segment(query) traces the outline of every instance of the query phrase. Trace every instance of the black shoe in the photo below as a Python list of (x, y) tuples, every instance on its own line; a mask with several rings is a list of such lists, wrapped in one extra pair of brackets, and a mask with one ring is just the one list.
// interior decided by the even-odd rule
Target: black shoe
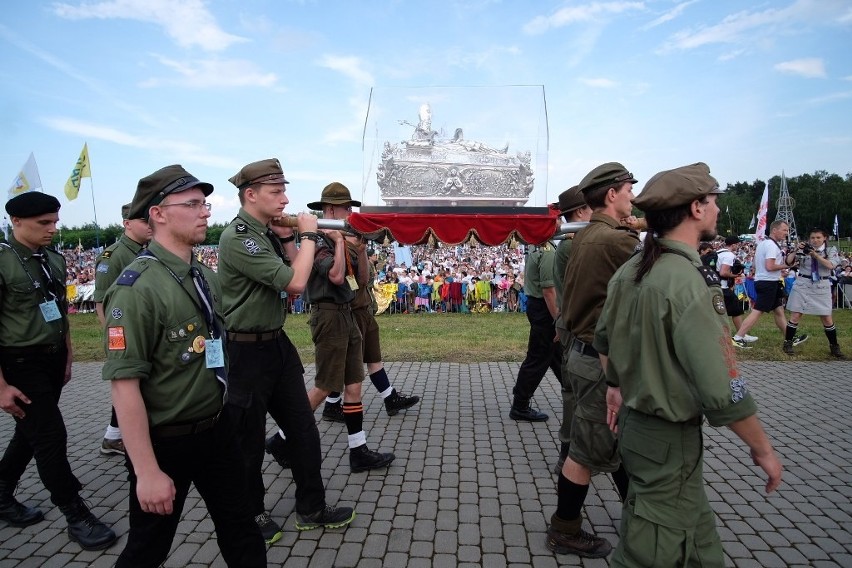
[(103, 523), (92, 514), (83, 500), (78, 496), (71, 504), (59, 507), (67, 519), (69, 539), (78, 543), (85, 550), (100, 550), (105, 549), (112, 545), (117, 539), (115, 532)]
[(323, 421), (324, 420), (335, 422), (344, 423), (345, 421), (341, 402), (333, 403), (326, 402), (322, 414)]
[(607, 540), (588, 533), (581, 529), (582, 517), (571, 521), (565, 521), (554, 514), (551, 520), (551, 524), (547, 529), (546, 544), (547, 548), (558, 554), (574, 554), (582, 557), (595, 558), (604, 558), (611, 552), (612, 546)]
[(793, 350), (794, 340), (785, 340), (783, 343), (782, 348), (783, 352), (788, 355), (795, 355), (794, 348)]
[(398, 414), (399, 410), (403, 410), (411, 407), (420, 402), (420, 396), (407, 396), (397, 392), (394, 388), (392, 393), (387, 397), (384, 400), (385, 407), (388, 415), (391, 416)]
[(282, 529), (276, 522), (272, 520), (267, 512), (263, 512), (255, 517), (254, 519), (260, 530), (266, 544), (273, 544), (279, 540), (283, 535)]
[(45, 517), (41, 510), (31, 507), (26, 506), (17, 501), (13, 496), (15, 485), (0, 482), (0, 520), (6, 521), (9, 525), (17, 527), (24, 527), (32, 525), (39, 522)]
[(841, 352), (839, 344), (830, 344), (830, 354), (836, 358), (840, 360), (846, 360), (846, 358)]
[(314, 513), (306, 515), (297, 514), (297, 519), (295, 525), (298, 530), (302, 531), (309, 530), (321, 527), (330, 528), (341, 528), (349, 524), (355, 517), (355, 513), (353, 509), (349, 507), (333, 507), (328, 505)]
[(519, 407), (514, 404), (512, 405), (509, 415), (512, 419), (532, 422), (547, 421), (550, 417), (545, 413), (541, 412), (533, 408), (527, 404), (525, 408)]
[(359, 472), (386, 467), (395, 459), (394, 453), (381, 453), (370, 450), (365, 443), (363, 445), (350, 449), (350, 465), (352, 472)]
[(290, 469), (289, 459), (287, 455), (287, 441), (281, 437), (278, 433), (276, 433), (265, 440), (265, 452), (273, 457), (273, 458), (283, 469)]

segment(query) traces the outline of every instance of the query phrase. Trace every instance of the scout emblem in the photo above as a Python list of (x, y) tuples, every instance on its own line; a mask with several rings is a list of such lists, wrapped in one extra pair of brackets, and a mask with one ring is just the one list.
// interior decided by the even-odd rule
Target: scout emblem
[(718, 314), (722, 315), (726, 315), (726, 310), (723, 297), (721, 294), (714, 294), (712, 298), (712, 303), (715, 310)]
[(205, 340), (203, 336), (199, 335), (200, 336), (195, 337), (192, 344), (192, 348), (193, 352), (198, 353), (204, 352), (205, 348)]

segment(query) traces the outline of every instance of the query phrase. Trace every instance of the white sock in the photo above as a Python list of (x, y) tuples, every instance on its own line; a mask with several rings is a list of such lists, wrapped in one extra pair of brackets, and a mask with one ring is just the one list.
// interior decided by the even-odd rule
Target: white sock
[(363, 430), (355, 434), (348, 435), (348, 445), (350, 449), (356, 448), (366, 444), (366, 434)]
[(106, 430), (104, 438), (108, 440), (121, 440), (122, 438), (120, 428), (109, 425)]
[(326, 399), (326, 403), (332, 404), (336, 404), (340, 402), (341, 402), (341, 396), (338, 396), (334, 398), (327, 396)]
[(278, 430), (278, 435), (283, 439), (281, 440), (286, 440), (286, 436), (285, 435), (281, 429)]
[(380, 393), (383, 399), (386, 398), (392, 394), (394, 390), (392, 386)]

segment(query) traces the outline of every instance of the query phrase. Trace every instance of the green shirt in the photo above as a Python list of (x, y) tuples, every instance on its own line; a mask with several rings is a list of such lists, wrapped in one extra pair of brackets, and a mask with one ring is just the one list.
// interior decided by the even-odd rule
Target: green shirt
[(107, 290), (123, 271), (136, 257), (144, 246), (136, 242), (123, 233), (118, 241), (104, 250), (96, 261), (94, 302), (102, 303)]
[(286, 315), (286, 287), (293, 278), (294, 272), (273, 249), (272, 243), (267, 235), (268, 228), (241, 208), (237, 216), (225, 229), (220, 237), (218, 273), (222, 284), (223, 300), (223, 311), (227, 330), (242, 332), (262, 332), (281, 329)]
[(554, 287), (553, 272), (553, 267), (555, 255), (553, 250), (550, 245), (546, 245), (529, 254), (525, 266), (524, 289), (527, 296), (542, 299), (544, 298), (542, 289), (547, 288)]
[(632, 258), (614, 275), (609, 285), (605, 304), (596, 328), (594, 346), (600, 353), (608, 356), (607, 382), (620, 387), (624, 404), (629, 408), (672, 422), (685, 422), (705, 415), (712, 426), (721, 426), (748, 417), (756, 412), (756, 406), (737, 370), (721, 288), (717, 285), (709, 286), (697, 269), (702, 264), (696, 250), (682, 242), (660, 239), (661, 245), (685, 253), (688, 258), (672, 253), (664, 253), (638, 285), (633, 281), (642, 255)]
[[(157, 259), (141, 255), (128, 266), (113, 286), (108, 289), (105, 301), (107, 359), (102, 372), (103, 380), (138, 379), (151, 426), (191, 422), (210, 417), (218, 413), (223, 407), (222, 391), (213, 369), (206, 368), (204, 341), (212, 337), (190, 275), (190, 265), (165, 249), (154, 240), (147, 248)], [(220, 312), (222, 296), (217, 275), (193, 257), (190, 263), (201, 270), (210, 287), (216, 314), (222, 327)]]
[[(332, 283), (329, 279), (328, 275), (334, 263), (335, 245), (329, 238), (321, 236), (318, 240), (311, 274), (305, 289), (305, 303), (331, 302), (339, 304), (350, 303), (355, 299), (355, 293), (346, 281), (339, 285)], [(348, 267), (345, 272), (354, 276), (357, 272), (357, 255), (347, 247), (346, 252), (349, 256), (351, 271)]]
[(54, 299), (54, 295), (45, 288), (45, 278), (40, 261), (28, 247), (18, 242), (12, 233), (8, 242), (0, 244), (0, 347), (16, 347), (60, 345), (65, 343), (68, 330), (66, 290), (66, 265), (64, 257), (51, 248), (41, 247), (35, 252), (47, 255), (53, 293), (56, 297), (60, 318), (50, 322), (45, 321), (39, 305)]
[(553, 266), (553, 278), (556, 290), (556, 295), (557, 305), (560, 310), (560, 314), (555, 323), (556, 327), (562, 330), (567, 330), (562, 314), (562, 296), (565, 291), (564, 282), (564, 276), (573, 240), (565, 237), (558, 245), (555, 252)]

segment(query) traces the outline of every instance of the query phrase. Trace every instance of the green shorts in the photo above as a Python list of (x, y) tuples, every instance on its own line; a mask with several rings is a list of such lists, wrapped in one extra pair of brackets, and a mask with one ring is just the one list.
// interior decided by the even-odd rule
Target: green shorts
[(364, 371), (362, 359), (362, 338), (350, 309), (321, 309), (314, 307), (311, 312), (309, 322), (312, 337), (315, 347), (315, 361), (316, 371), (315, 386), (323, 391), (342, 392), (345, 385), (360, 383), (364, 380)]
[(363, 346), (363, 363), (378, 363), (382, 361), (379, 332), (379, 327), (375, 317), (370, 306), (353, 309), (353, 315), (359, 330), (362, 336)]
[(574, 461), (588, 468), (594, 472), (612, 472), (617, 470), (621, 464), (618, 454), (616, 440), (607, 423), (606, 390), (605, 376), (598, 357), (590, 357), (570, 348), (567, 367), (568, 371), (567, 380), (576, 401), (570, 435), (570, 444), (569, 457)]

